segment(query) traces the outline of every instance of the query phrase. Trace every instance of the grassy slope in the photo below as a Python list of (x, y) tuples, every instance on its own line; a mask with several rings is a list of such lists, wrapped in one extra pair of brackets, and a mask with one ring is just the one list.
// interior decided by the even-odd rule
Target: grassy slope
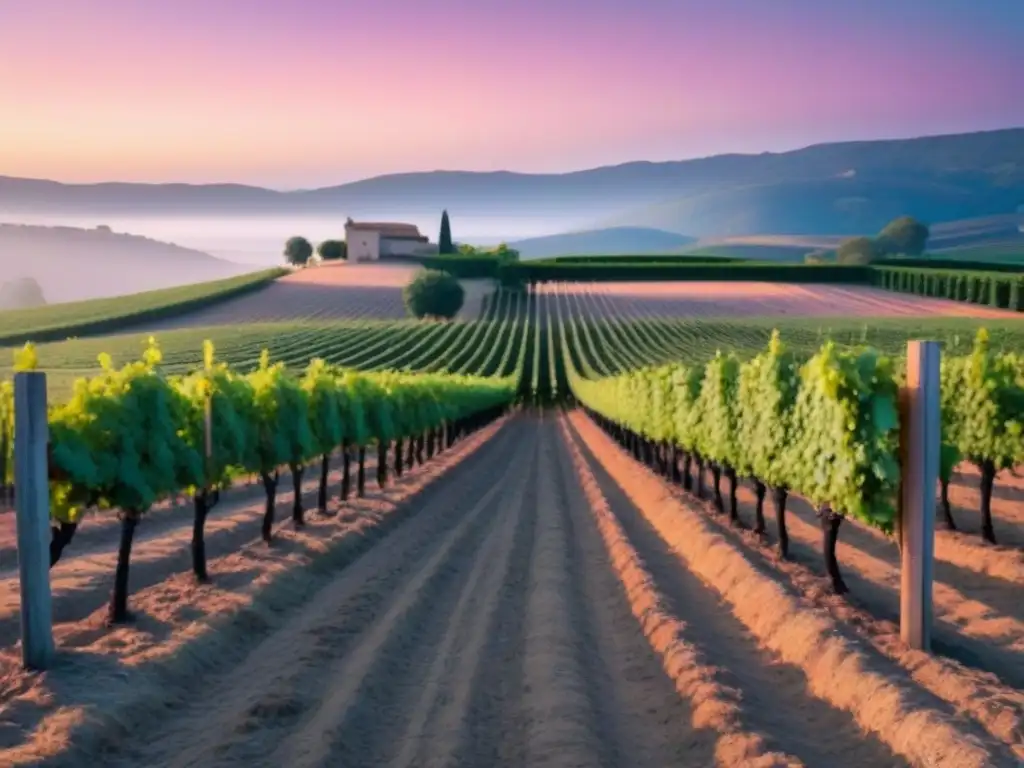
[(135, 322), (170, 316), (192, 310), (235, 295), (260, 288), (285, 273), (283, 269), (272, 269), (225, 279), (110, 298), (58, 304), (31, 309), (0, 312), (0, 345), (12, 346), (27, 341), (53, 341), (79, 335), (115, 333)]
[(0, 273), (4, 280), (20, 277), (32, 277), (38, 282), (48, 303), (75, 302), (130, 294), (238, 276), (258, 268), (223, 260), (200, 251), (141, 236), (95, 229), (68, 227), (0, 224)]

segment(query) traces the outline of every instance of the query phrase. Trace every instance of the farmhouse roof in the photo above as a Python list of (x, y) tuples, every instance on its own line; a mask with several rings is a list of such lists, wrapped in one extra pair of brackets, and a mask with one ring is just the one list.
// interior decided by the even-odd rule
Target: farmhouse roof
[(418, 238), (422, 237), (421, 233), (416, 225), (392, 222), (359, 222), (348, 220), (346, 223), (346, 230), (367, 231), (374, 231), (379, 233), (382, 237), (405, 238)]

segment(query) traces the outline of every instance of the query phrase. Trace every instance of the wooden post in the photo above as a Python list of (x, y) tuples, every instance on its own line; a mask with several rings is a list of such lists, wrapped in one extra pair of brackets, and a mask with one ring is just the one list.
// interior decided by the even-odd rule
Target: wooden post
[(902, 640), (913, 649), (930, 651), (933, 610), (932, 602), (935, 504), (941, 436), (940, 405), (940, 347), (936, 341), (909, 341), (907, 351), (907, 384), (903, 399), (903, 414), (905, 443), (901, 448), (903, 460), (899, 530), (901, 541), (901, 593), (900, 629)]
[(54, 653), (51, 592), (49, 573), (49, 542), (50, 536), (49, 501), (48, 438), (46, 376), (43, 372), (17, 372), (14, 377), (15, 429), (14, 453), (15, 471), (17, 539), (20, 583), (20, 601), (22, 656), (25, 667), (38, 670), (46, 669)]

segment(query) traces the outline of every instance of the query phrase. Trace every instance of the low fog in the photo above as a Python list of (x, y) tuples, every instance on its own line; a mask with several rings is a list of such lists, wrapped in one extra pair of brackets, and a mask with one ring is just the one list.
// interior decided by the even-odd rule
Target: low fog
[[(87, 216), (0, 214), (0, 287), (30, 278), (39, 284), (47, 304), (113, 296), (216, 279), (282, 263), (282, 244), (292, 235), (303, 235), (315, 244), (323, 239), (344, 237), (345, 215), (326, 217), (265, 216), (261, 217)], [(480, 246), (558, 232), (578, 223), (567, 219), (463, 218), (451, 213), (454, 239)], [(373, 220), (393, 220), (416, 224), (433, 242), (437, 239), (441, 212), (435, 217), (396, 214), (375, 216)]]
[[(259, 216), (247, 217), (117, 216), (62, 216), (58, 215), (4, 214), (0, 210), (0, 221), (14, 221), (27, 224), (74, 227), (91, 229), (102, 223), (115, 231), (139, 235), (197, 250), (230, 262), (263, 267), (281, 263), (282, 244), (292, 235), (302, 235), (315, 243), (328, 238), (344, 238), (345, 212), (335, 217)], [(562, 232), (592, 223), (592, 219), (574, 219), (566, 217), (459, 217), (457, 211), (449, 211), (454, 240), (477, 245), (487, 245)], [(399, 221), (417, 225), (423, 234), (436, 242), (439, 233), (441, 210), (434, 216), (394, 212), (365, 217), (377, 221)]]

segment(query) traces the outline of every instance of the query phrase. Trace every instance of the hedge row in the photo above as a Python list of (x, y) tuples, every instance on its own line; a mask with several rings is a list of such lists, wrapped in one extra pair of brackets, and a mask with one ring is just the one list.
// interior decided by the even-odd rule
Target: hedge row
[(504, 265), (499, 270), (499, 276), (503, 283), (558, 281), (754, 281), (798, 283), (843, 283), (868, 284), (872, 282), (869, 267), (841, 265), (814, 265), (753, 262), (709, 263), (559, 263), (550, 262), (522, 262)]
[(960, 271), (1016, 273), (1024, 274), (1024, 263), (1010, 263), (960, 260), (925, 257), (918, 258), (904, 257), (886, 258), (885, 263), (877, 266), (890, 267), (921, 268), (926, 269), (944, 269)]
[(743, 262), (748, 260), (743, 258), (711, 255), (663, 254), (615, 254), (613, 255), (569, 255), (537, 260), (530, 263), (585, 264), (600, 264), (604, 265), (612, 263), (647, 264), (707, 264)]
[(1010, 274), (1003, 272), (994, 272), (924, 268), (885, 267), (872, 267), (873, 284), (888, 290), (985, 305), (995, 308), (1024, 312), (1024, 274)]

